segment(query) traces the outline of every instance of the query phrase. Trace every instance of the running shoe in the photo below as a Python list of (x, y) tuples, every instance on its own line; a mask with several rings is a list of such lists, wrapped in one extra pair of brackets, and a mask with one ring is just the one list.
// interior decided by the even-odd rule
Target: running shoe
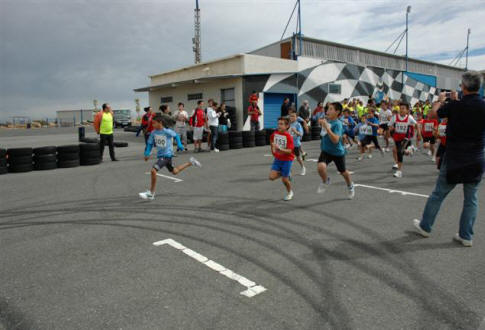
[(372, 159), (372, 155), (370, 153), (367, 157), (368, 159)]
[(472, 247), (472, 240), (466, 240), (461, 238), (458, 232), (453, 238), (453, 240), (462, 244), (463, 246), (468, 247)]
[(381, 156), (384, 157), (385, 156), (384, 153), (385, 152), (384, 149), (380, 149)]
[(427, 155), (431, 157), (432, 155), (431, 151), (429, 149), (427, 152)]
[(349, 186), (348, 187), (348, 199), (353, 199), (355, 196), (355, 189), (353, 183)]
[(292, 200), (292, 199), (294, 195), (293, 191), (291, 191), (284, 197), (284, 201), (288, 201)]
[(220, 152), (220, 150), (216, 148), (214, 148), (214, 150), (216, 153)]
[(306, 168), (304, 167), (302, 167), (300, 175), (303, 176), (307, 175), (306, 174)]
[(414, 219), (413, 221), (413, 225), (415, 229), (416, 233), (417, 233), (422, 236), (426, 238), (430, 237), (430, 233), (425, 231), (425, 230), (421, 228), (420, 223), (421, 221), (417, 219)]
[(395, 178), (402, 178), (402, 171), (397, 170), (393, 175)]
[(431, 160), (434, 164), (436, 162), (436, 158), (434, 155), (431, 159)]
[(363, 156), (358, 156), (357, 159), (358, 160), (360, 161), (363, 160)]
[(405, 150), (408, 152), (409, 156), (413, 157), (414, 153), (414, 150), (412, 146), (409, 147)]
[(398, 168), (398, 164), (394, 164), (392, 167), (392, 169), (397, 170)]
[(318, 188), (317, 191), (318, 194), (323, 194), (326, 190), (327, 188), (330, 184), (330, 178), (327, 178), (327, 182), (325, 183), (321, 182)]
[(147, 192), (143, 192), (139, 193), (139, 197), (145, 200), (154, 200), (155, 194), (152, 194), (150, 190), (145, 191)]
[(196, 159), (194, 157), (190, 157), (190, 159), (189, 160), (192, 165), (199, 168), (202, 167), (201, 163)]

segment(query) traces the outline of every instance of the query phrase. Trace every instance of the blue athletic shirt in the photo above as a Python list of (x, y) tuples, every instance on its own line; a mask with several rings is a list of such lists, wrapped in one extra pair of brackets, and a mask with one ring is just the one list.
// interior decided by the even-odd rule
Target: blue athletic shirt
[(175, 138), (179, 149), (182, 150), (184, 149), (179, 136), (176, 132), (171, 129), (164, 128), (160, 130), (154, 130), (150, 135), (147, 142), (147, 146), (145, 152), (145, 157), (148, 157), (151, 153), (152, 148), (155, 146), (157, 149), (157, 158), (171, 158), (173, 155), (173, 138)]
[(337, 135), (340, 136), (339, 141), (335, 144), (333, 143), (327, 133), (326, 129), (322, 127), (321, 136), (322, 136), (321, 143), (321, 150), (329, 154), (336, 156), (345, 156), (345, 149), (342, 142), (343, 128), (343, 123), (338, 119), (336, 120), (329, 120), (328, 122), (330, 126), (332, 132)]
[(290, 123), (290, 129), (289, 131), (292, 137), (293, 137), (294, 147), (300, 147), (301, 145), (301, 136), (296, 135), (291, 129), (294, 128), (301, 134), (303, 134), (303, 129), (301, 124), (297, 121)]
[(355, 123), (352, 117), (347, 117), (343, 116), (339, 119), (342, 121), (346, 133), (351, 135), (355, 126)]
[[(379, 120), (375, 117), (371, 118), (367, 118), (367, 122), (374, 124), (379, 124)], [(373, 136), (377, 136), (378, 127), (374, 126), (372, 126), (372, 130)]]

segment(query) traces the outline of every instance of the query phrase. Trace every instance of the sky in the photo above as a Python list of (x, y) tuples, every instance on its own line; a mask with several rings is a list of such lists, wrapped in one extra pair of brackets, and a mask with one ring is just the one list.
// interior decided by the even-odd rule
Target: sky
[[(133, 89), (149, 85), (149, 75), (155, 74), (193, 64), (192, 40), (194, 0), (0, 0), (0, 120), (5, 120), (14, 115), (30, 116), (34, 119), (55, 118), (55, 110), (93, 108), (93, 100), (110, 103), (113, 108), (135, 108), (134, 98), (140, 98), (142, 107), (148, 105), (147, 93), (134, 93)], [(407, 4), (412, 6), (409, 18), (409, 56), (447, 64), (466, 46), (467, 29), (471, 28), (469, 62), (469, 68), (485, 70), (485, 0), (410, 0), (406, 1), (394, 0), (301, 0), (302, 14), (302, 33), (307, 36), (377, 50), (384, 51), (405, 28), (405, 15)], [(202, 29), (202, 60), (206, 61), (234, 54), (247, 52), (279, 40), (296, 0), (200, 0)], [(292, 21), (287, 36), (295, 29), (296, 21)], [(404, 43), (397, 49), (397, 54), (404, 54)]]

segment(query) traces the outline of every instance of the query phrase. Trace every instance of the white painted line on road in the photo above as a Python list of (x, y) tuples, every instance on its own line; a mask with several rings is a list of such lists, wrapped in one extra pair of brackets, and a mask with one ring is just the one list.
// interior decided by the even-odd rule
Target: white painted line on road
[(413, 196), (423, 197), (428, 198), (429, 196), (427, 195), (409, 192), (402, 191), (393, 189), (390, 189), (372, 186), (359, 184), (354, 184), (354, 187), (361, 187), (366, 188), (379, 190), (386, 191), (390, 193), (398, 193), (404, 196), (408, 195)]
[(318, 162), (318, 159), (314, 159), (308, 158), (310, 159), (306, 159), (306, 161), (317, 162)]
[(264, 157), (273, 157), (273, 155), (271, 154), (264, 154)]
[(256, 283), (232, 271), (200, 254), (188, 248), (172, 239), (166, 239), (160, 241), (154, 242), (153, 245), (156, 246), (169, 245), (174, 248), (180, 250), (187, 255), (200, 262), (208, 267), (213, 270), (237, 282), (246, 287), (246, 290), (242, 291), (240, 294), (250, 298), (255, 296), (267, 290), (262, 285), (256, 285)]
[[(157, 172), (157, 176), (165, 178), (172, 180), (177, 183), (180, 182), (181, 182), (184, 180), (170, 176), (165, 175), (158, 173)], [(145, 174), (152, 174), (149, 172), (145, 172)]]

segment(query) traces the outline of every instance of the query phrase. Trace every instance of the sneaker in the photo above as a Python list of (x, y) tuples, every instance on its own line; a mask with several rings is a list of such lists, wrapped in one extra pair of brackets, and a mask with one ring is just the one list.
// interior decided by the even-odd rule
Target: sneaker
[(398, 168), (398, 164), (394, 164), (392, 167), (392, 169), (397, 170)]
[(155, 195), (150, 192), (152, 191), (148, 190), (145, 192), (143, 192), (139, 193), (139, 197), (145, 200), (154, 200)]
[(368, 159), (372, 159), (372, 155), (370, 154), (368, 155), (367, 156)]
[(434, 164), (436, 162), (436, 158), (434, 155), (431, 160)]
[(363, 156), (358, 156), (357, 159), (358, 160), (360, 161), (363, 160)]
[(349, 149), (350, 148), (350, 144), (345, 144), (345, 149)]
[(294, 195), (293, 191), (291, 191), (284, 197), (284, 201), (288, 201), (292, 200), (292, 199)]
[(327, 178), (327, 182), (325, 183), (321, 182), (318, 188), (317, 191), (318, 194), (323, 194), (326, 190), (327, 188), (330, 184), (330, 178)]
[(353, 183), (349, 186), (348, 187), (348, 199), (353, 199), (355, 195), (355, 189)]
[(194, 157), (190, 157), (190, 159), (189, 160), (192, 165), (199, 168), (202, 167), (201, 163), (196, 159)]
[(304, 167), (302, 167), (300, 175), (302, 176), (306, 175), (306, 168)]
[(217, 153), (221, 151), (220, 150), (216, 148), (213, 150)]
[(411, 147), (409, 147), (405, 150), (408, 152), (409, 156), (413, 157), (414, 153), (414, 149)]
[(427, 155), (431, 157), (432, 155), (431, 151), (429, 149), (427, 152)]
[(393, 175), (395, 178), (402, 178), (402, 171), (397, 170)]
[(422, 236), (426, 238), (430, 237), (430, 233), (428, 232), (427, 232), (421, 228), (420, 223), (421, 221), (417, 219), (414, 219), (413, 221), (413, 225), (415, 229), (416, 232)]
[(458, 232), (453, 238), (453, 240), (462, 244), (463, 246), (468, 247), (472, 247), (472, 240), (466, 240), (461, 238)]
[(384, 157), (385, 156), (384, 153), (385, 152), (384, 149), (380, 149), (381, 156)]

